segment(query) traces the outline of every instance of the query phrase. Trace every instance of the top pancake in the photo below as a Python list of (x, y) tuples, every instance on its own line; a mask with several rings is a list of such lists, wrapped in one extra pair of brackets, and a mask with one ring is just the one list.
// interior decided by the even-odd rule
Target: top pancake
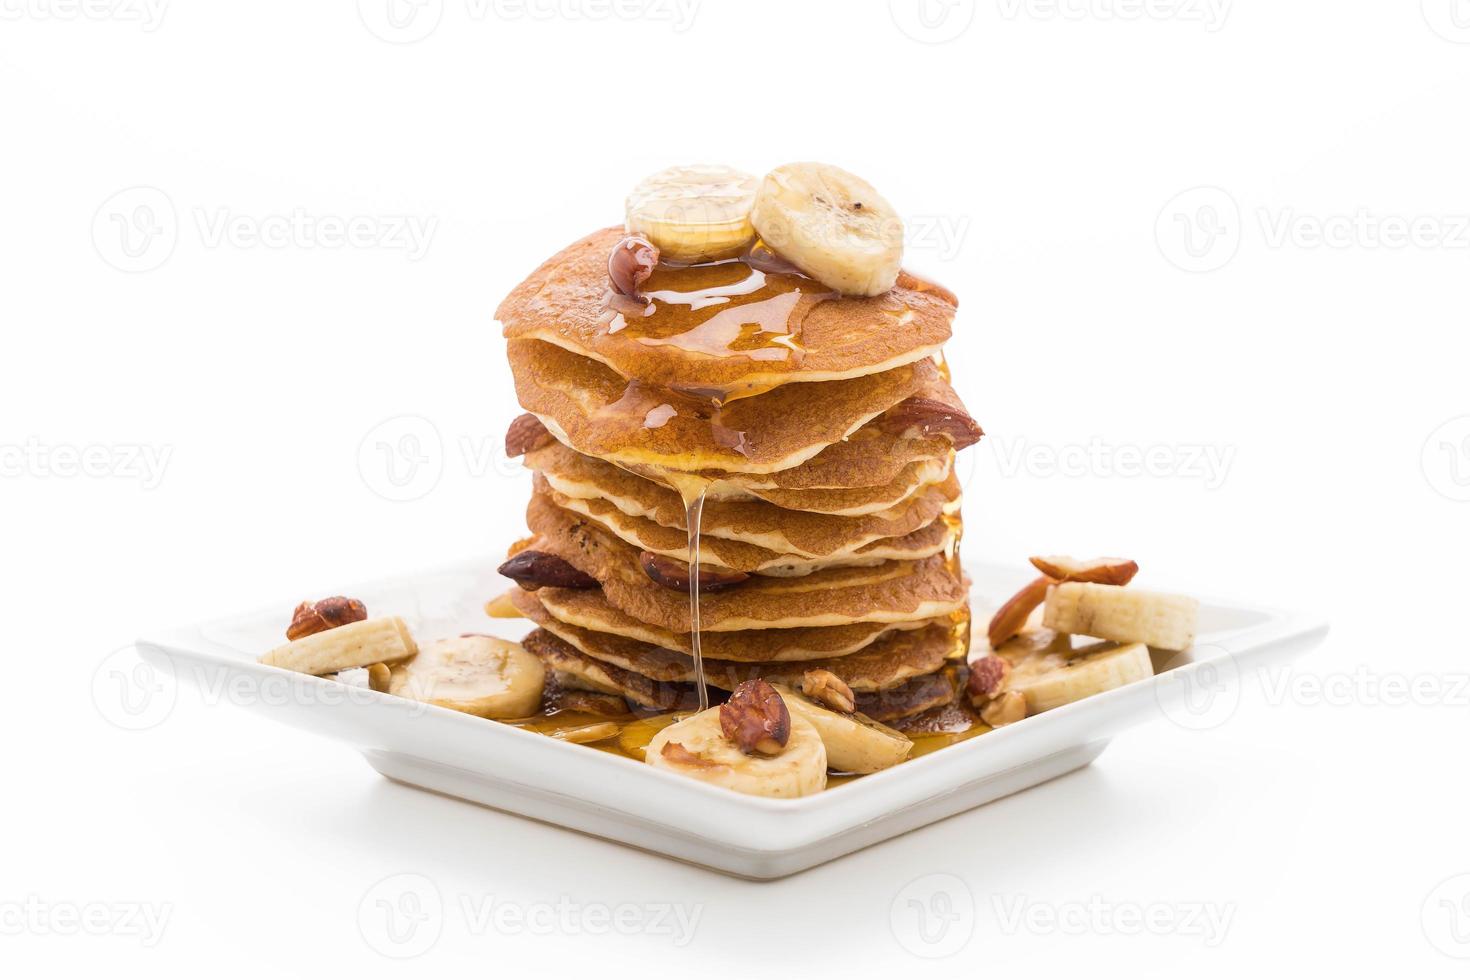
[(624, 231), (614, 226), (591, 234), (544, 262), (502, 302), (496, 313), (508, 339), (540, 339), (602, 362), (628, 379), (733, 397), (794, 381), (829, 381), (878, 373), (929, 356), (947, 340), (957, 303), (949, 292), (904, 273), (893, 290), (877, 297), (839, 297), (806, 277), (758, 273), (739, 261), (687, 269), (660, 267), (643, 287), (654, 305), (653, 315), (640, 318), (636, 312), (619, 315), (608, 308), (608, 258)]

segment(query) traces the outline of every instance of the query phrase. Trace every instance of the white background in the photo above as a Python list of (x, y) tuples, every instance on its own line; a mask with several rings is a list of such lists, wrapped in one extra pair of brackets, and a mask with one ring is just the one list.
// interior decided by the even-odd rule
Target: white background
[[(0, 959), (12, 975), (399, 975), (408, 968), (518, 976), (779, 975), (822, 968), (859, 975), (1237, 976), (1249, 970), (1463, 975), (1470, 937), (1466, 842), (1464, 576), (1470, 473), (1467, 313), (1470, 3), (1430, 1), (974, 0), (911, 2), (644, 2), (608, 9), (430, 0), (390, 23), (383, 2), (208, 4), (0, 0), (0, 451), (7, 645), (0, 705), (7, 793), (0, 815)], [(1126, 735), (1089, 769), (789, 880), (748, 884), (385, 782), (350, 751), (184, 690), (141, 732), (112, 689), (137, 633), (470, 555), (498, 556), (519, 531), (528, 481), (494, 452), (514, 408), (494, 304), (548, 253), (619, 216), (622, 195), (640, 176), (675, 162), (724, 161), (757, 172), (793, 159), (830, 160), (868, 177), (910, 219), (910, 259), (963, 297), (950, 355), (958, 387), (989, 434), (968, 465), (967, 556), (1018, 563), (1033, 552), (1123, 553), (1140, 559), (1144, 582), (1312, 610), (1333, 620), (1332, 639), (1286, 674), (1250, 678), (1229, 722), (1197, 732), (1159, 721)], [(673, 905), (699, 917), (691, 939), (645, 923), (631, 935), (479, 928), (462, 911), (492, 902), (518, 909)], [(389, 875), (422, 875), (445, 904), (433, 945), (407, 967), (379, 953), (357, 912)], [(940, 912), (943, 890), (960, 910), (940, 946), (915, 939), (908, 899)], [(424, 462), (409, 481), (374, 449), (383, 440)], [(66, 911), (90, 908), (100, 935), (66, 935)], [(1149, 913), (1156, 929), (1130, 935), (1107, 915)], [(130, 927), (130, 908), (166, 917), (161, 936)], [(1229, 918), (1222, 936), (1193, 921), (1196, 909)], [(335, 242), (329, 223), (355, 220), (357, 243)], [(428, 233), (414, 246), (394, 229), (407, 218)], [(1122, 473), (1150, 448), (1151, 473)]]

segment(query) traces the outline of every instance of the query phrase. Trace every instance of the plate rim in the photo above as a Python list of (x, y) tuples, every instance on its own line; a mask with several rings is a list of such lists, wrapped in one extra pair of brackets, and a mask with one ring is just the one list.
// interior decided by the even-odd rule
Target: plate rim
[[(647, 809), (666, 813), (683, 802), (707, 811), (699, 825), (711, 825), (714, 816), (746, 821), (752, 833), (714, 835), (646, 812), (558, 792), (558, 778), (518, 784), (528, 789), (559, 795), (569, 803), (602, 810), (724, 849), (767, 856), (796, 853), (832, 835), (920, 808), (970, 785), (1065, 751), (1065, 745), (1048, 752), (1027, 752), (1025, 746), (1051, 744), (1047, 738), (1094, 723), (1099, 741), (1158, 716), (1160, 679), (1193, 672), (1222, 659), (1269, 659), (1309, 649), (1325, 639), (1330, 625), (1320, 617), (1272, 606), (1201, 596), (1201, 606), (1264, 617), (1206, 643), (1222, 654), (1175, 667), (1138, 682), (1079, 701), (928, 754), (828, 791), (793, 799), (772, 799), (739, 793), (652, 767), (622, 756), (577, 745), (448, 709), (372, 692), (359, 703), (363, 708), (397, 718), (407, 713), (434, 720), (457, 738), (509, 739), (501, 744), (550, 753), (547, 761), (566, 760), (557, 769), (601, 768), (610, 759), (614, 768), (601, 770), (627, 777), (610, 783), (640, 783), (664, 798)], [(337, 686), (333, 681), (258, 663), (248, 653), (210, 639), (206, 630), (221, 623), (237, 623), (268, 615), (276, 606), (261, 605), (257, 610), (145, 633), (134, 642), (143, 659), (159, 660), (183, 682), (181, 663), (201, 663), (226, 672), (241, 671), (263, 677), (283, 675), (293, 682)], [(464, 559), (348, 587), (349, 593), (409, 589), (415, 579), (467, 571), (484, 572), (488, 559)], [(1026, 580), (1026, 566), (967, 561), (972, 578)], [(490, 776), (437, 758), (413, 756), (415, 761), (456, 770), (467, 777), (485, 780)], [(366, 752), (374, 749), (353, 738), (315, 730)], [(1010, 762), (999, 767), (966, 765), (986, 758)], [(303, 711), (332, 710), (322, 705), (287, 705)]]

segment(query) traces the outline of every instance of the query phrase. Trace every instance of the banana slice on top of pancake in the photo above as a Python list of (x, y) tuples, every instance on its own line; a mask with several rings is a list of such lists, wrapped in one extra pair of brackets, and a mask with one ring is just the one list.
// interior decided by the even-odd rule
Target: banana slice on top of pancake
[(709, 165), (673, 166), (643, 179), (629, 194), (624, 204), (627, 231), (644, 236), (657, 246), (663, 259), (688, 264), (710, 262), (737, 257), (745, 252), (756, 238), (750, 217), (759, 183), (756, 177), (727, 166)]
[(896, 210), (866, 181), (836, 166), (818, 163), (792, 163), (777, 168), (765, 176), (755, 197), (751, 220), (763, 243), (811, 277), (846, 295), (872, 297), (888, 292), (899, 279), (903, 255), (904, 225)]

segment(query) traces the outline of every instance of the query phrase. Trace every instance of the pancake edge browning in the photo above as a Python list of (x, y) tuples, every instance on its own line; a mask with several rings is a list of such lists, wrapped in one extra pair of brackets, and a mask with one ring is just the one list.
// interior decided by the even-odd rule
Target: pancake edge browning
[[(865, 319), (886, 329), (865, 331), (867, 354), (824, 351), (819, 345), (804, 349), (800, 365), (783, 364), (784, 370), (774, 370), (771, 362), (748, 358), (699, 355), (677, 348), (631, 344), (606, 329), (607, 259), (625, 232), (620, 226), (599, 229), (560, 250), (531, 272), (500, 304), (495, 313), (506, 339), (538, 339), (604, 364), (621, 375), (657, 384), (725, 391), (734, 394), (797, 382), (840, 381), (877, 373), (931, 356), (949, 339), (958, 301), (952, 293), (909, 273), (902, 273), (894, 288), (880, 297), (832, 297), (807, 314), (807, 333), (843, 335), (859, 331)], [(903, 307), (904, 313), (895, 317), (893, 307)]]

